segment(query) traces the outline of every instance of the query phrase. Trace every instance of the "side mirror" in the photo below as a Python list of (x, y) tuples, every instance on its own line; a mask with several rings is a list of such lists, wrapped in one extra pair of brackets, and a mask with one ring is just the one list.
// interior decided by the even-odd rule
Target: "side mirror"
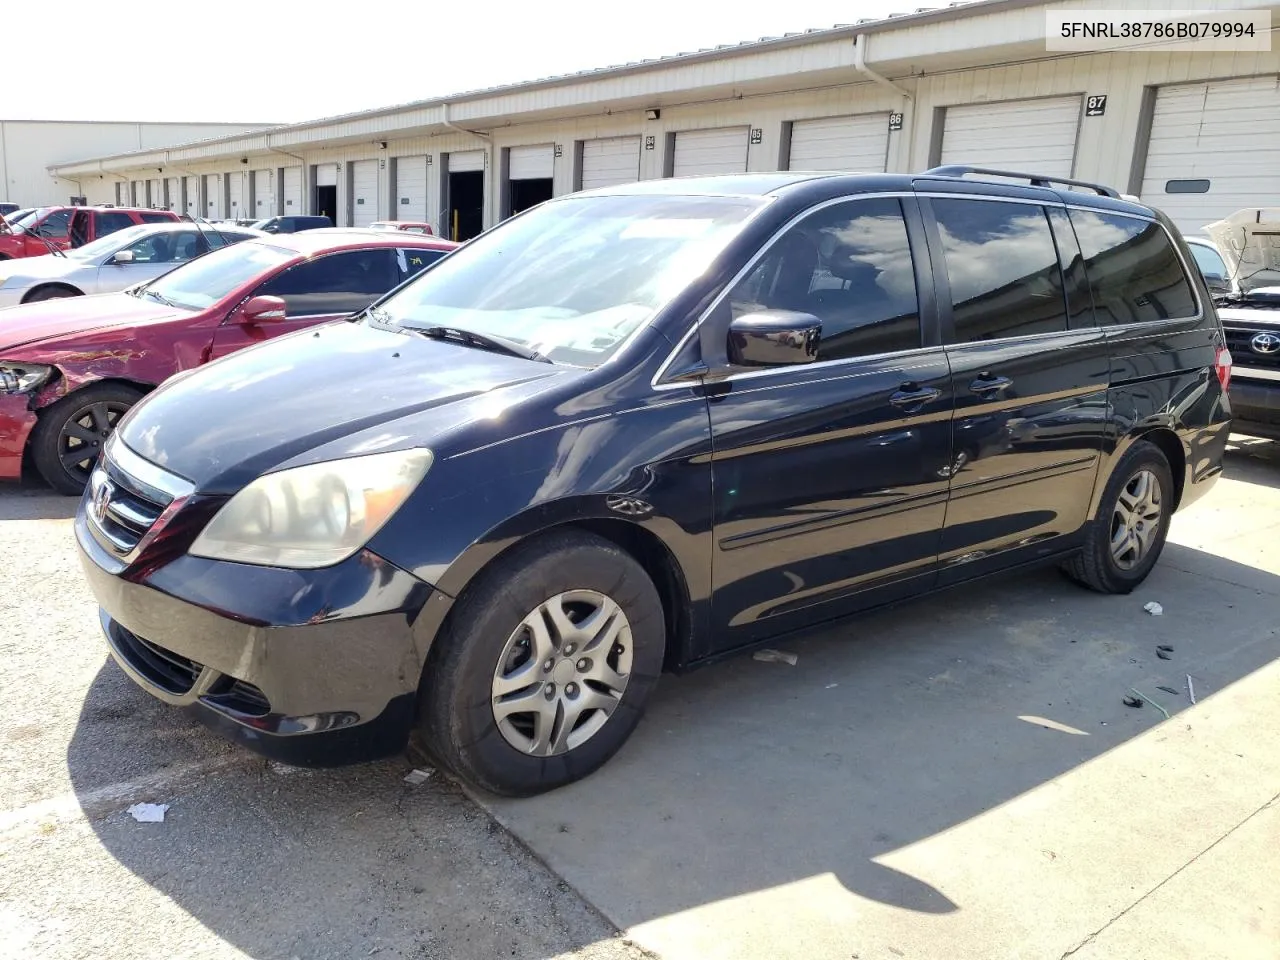
[(286, 303), (282, 298), (273, 296), (255, 296), (246, 303), (241, 310), (239, 322), (243, 324), (251, 324), (266, 323), (284, 320), (286, 316)]
[(135, 261), (134, 253), (130, 250), (122, 250), (115, 253), (111, 258), (111, 262), (115, 264), (129, 264)]
[(728, 336), (727, 351), (730, 362), (736, 366), (758, 367), (808, 363), (816, 361), (823, 323), (817, 316), (801, 312), (780, 310), (770, 310), (741, 316), (731, 321)]
[(1224, 295), (1231, 293), (1231, 286), (1223, 276), (1212, 274), (1204, 274), (1203, 277), (1211, 294), (1216, 295)]

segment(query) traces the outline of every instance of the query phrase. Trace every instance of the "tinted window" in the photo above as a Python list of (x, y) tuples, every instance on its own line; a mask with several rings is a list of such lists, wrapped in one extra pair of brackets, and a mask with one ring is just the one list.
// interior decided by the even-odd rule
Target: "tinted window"
[(444, 255), (444, 251), (409, 248), (395, 250), (400, 279), (403, 280), (416, 274), (430, 264), (435, 262)]
[(1212, 248), (1199, 244), (1188, 244), (1197, 265), (1206, 278), (1225, 279), (1227, 275), (1227, 269), (1224, 261), (1218, 252)]
[(1046, 213), (1039, 205), (963, 199), (935, 199), (931, 201), (937, 219), (951, 290), (956, 342), (969, 342), (1065, 330), (1067, 325), (1059, 259)]
[(95, 236), (99, 238), (134, 225), (134, 221), (128, 214), (115, 212), (98, 212), (96, 219), (96, 229)]
[(67, 239), (69, 221), (73, 210), (60, 210), (49, 215), (38, 227), (38, 233), (42, 236), (49, 239)]
[(288, 316), (354, 313), (362, 309), (398, 282), (398, 271), (394, 269), (392, 251), (386, 248), (333, 254), (298, 264), (266, 282), (255, 291), (255, 295), (279, 296), (285, 300)]
[(139, 216), (144, 223), (164, 223), (173, 222), (174, 218), (168, 215), (157, 213), (143, 213)]
[(1131, 323), (1194, 316), (1197, 311), (1195, 299), (1176, 253), (1165, 231), (1157, 223), (1118, 215), (1072, 210), (1070, 216), (1082, 250), (1093, 294), (1095, 314), (1102, 323)]
[(194, 258), (202, 252), (199, 236), (195, 230), (189, 231), (167, 231), (160, 233), (154, 233), (134, 243), (128, 248), (134, 255), (134, 263), (180, 263)]
[(886, 198), (851, 201), (820, 210), (795, 225), (771, 247), (750, 274), (730, 293), (728, 300), (733, 317), (763, 310), (793, 310), (813, 314), (823, 321), (818, 360), (845, 359), (920, 347), (917, 299), (911, 253), (900, 201)]
[(218, 231), (210, 230), (204, 235), (211, 249), (230, 245), (254, 238), (255, 234), (247, 234), (231, 230), (222, 229)]

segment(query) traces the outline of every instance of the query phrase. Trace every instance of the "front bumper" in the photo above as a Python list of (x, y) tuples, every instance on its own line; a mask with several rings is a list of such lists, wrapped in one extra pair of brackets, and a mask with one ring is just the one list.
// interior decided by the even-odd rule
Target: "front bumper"
[(389, 755), (404, 748), (412, 726), (424, 654), (416, 648), (411, 624), (432, 590), (426, 584), (367, 551), (326, 570), (296, 571), (214, 561), (183, 554), (152, 568), (145, 554), (123, 569), (92, 534), (83, 502), (74, 525), (81, 563), (101, 610), (101, 621), (111, 655), (128, 676), (156, 697), (195, 714), (204, 722), (261, 754), (300, 765), (331, 766)]
[[(1270, 431), (1280, 431), (1280, 372), (1273, 377), (1251, 376), (1248, 371), (1238, 369), (1234, 372), (1229, 390), (1232, 409), (1237, 429), (1241, 432), (1249, 432), (1250, 427), (1262, 427)], [(1268, 369), (1264, 374), (1273, 374)]]
[(12, 480), (21, 478), (23, 455), (29, 436), (37, 421), (36, 413), (29, 408), (30, 397), (26, 395), (7, 395), (0, 395), (0, 480)]

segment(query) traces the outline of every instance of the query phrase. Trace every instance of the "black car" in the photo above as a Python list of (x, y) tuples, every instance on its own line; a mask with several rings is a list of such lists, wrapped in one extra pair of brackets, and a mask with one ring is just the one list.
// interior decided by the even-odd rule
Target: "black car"
[(267, 233), (294, 233), (312, 229), (331, 228), (334, 224), (328, 216), (276, 216), (252, 222), (252, 227)]
[(1102, 187), (944, 167), (919, 176), (784, 173), (650, 181), (558, 198), (513, 218), (454, 252), (353, 319), (279, 338), (170, 381), (135, 407), (116, 429), (77, 514), (75, 532), (112, 654), (134, 681), (263, 753), (298, 763), (331, 764), (401, 749), (415, 725), (432, 754), (470, 782), (503, 794), (528, 795), (578, 779), (605, 763), (635, 728), (661, 671), (691, 668), (820, 622), (1028, 564), (1058, 561), (1076, 581), (1106, 594), (1132, 591), (1159, 558), (1172, 512), (1202, 496), (1219, 475), (1229, 427), (1223, 330), (1185, 244), (1165, 216)]

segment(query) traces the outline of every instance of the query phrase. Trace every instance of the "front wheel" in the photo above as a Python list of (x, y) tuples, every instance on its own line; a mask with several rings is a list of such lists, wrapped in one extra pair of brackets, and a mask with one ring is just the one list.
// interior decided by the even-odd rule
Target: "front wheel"
[(54, 286), (39, 289), (28, 296), (23, 303), (34, 303), (83, 295), (79, 291), (66, 287)]
[(1128, 594), (1145, 580), (1157, 561), (1165, 543), (1174, 505), (1174, 488), (1170, 466), (1161, 449), (1146, 441), (1138, 441), (1124, 454), (1111, 476), (1095, 517), (1089, 524), (1083, 549), (1063, 567), (1072, 579), (1098, 592), (1117, 594)]
[(33, 462), (44, 480), (58, 492), (74, 496), (82, 493), (104, 444), (119, 420), (143, 395), (140, 391), (120, 384), (96, 384), (70, 394), (43, 411), (32, 434), (31, 451)]
[(425, 748), (461, 777), (495, 794), (528, 797), (586, 777), (606, 762), (632, 733), (661, 671), (665, 644), (665, 617), (658, 593), (642, 566), (614, 544), (591, 534), (576, 531), (551, 534), (516, 549), (484, 573), (458, 604), (426, 667), (421, 693), (420, 725)]

